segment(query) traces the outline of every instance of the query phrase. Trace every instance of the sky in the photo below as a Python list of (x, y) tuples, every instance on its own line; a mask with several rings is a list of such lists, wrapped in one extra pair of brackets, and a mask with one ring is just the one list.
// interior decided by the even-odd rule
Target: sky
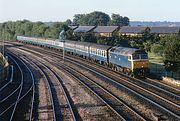
[(68, 19), (73, 19), (74, 14), (84, 14), (89, 13), (95, 11), (101, 11), (106, 13), (110, 15), (113, 13), (120, 14), (121, 16), (125, 16), (129, 17), (131, 21), (165, 21), (180, 22), (180, 0), (0, 0), (0, 22), (21, 20), (26, 19), (32, 21), (41, 21), (45, 22), (56, 21), (64, 21)]

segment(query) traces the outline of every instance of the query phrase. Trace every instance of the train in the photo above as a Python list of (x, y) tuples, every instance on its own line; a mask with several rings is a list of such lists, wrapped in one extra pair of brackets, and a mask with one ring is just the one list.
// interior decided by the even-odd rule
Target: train
[(115, 46), (102, 45), (88, 42), (84, 42), (67, 40), (53, 39), (41, 38), (29, 37), (21, 36), (17, 36), (17, 41), (25, 43), (35, 44), (37, 45), (44, 46), (61, 50), (65, 49), (65, 52), (74, 55), (79, 56), (85, 59), (101, 64), (110, 68), (116, 71), (119, 71), (131, 76), (138, 77), (146, 77), (149, 72), (149, 63), (148, 56), (146, 52), (142, 50), (134, 48), (129, 48), (125, 47)]

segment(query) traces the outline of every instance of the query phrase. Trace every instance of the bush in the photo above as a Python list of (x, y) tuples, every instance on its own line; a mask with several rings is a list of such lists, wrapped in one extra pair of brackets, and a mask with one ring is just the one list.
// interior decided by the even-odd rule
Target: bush
[(162, 56), (163, 55), (164, 47), (162, 45), (158, 44), (153, 44), (151, 47), (151, 52), (155, 54), (155, 55), (159, 55)]

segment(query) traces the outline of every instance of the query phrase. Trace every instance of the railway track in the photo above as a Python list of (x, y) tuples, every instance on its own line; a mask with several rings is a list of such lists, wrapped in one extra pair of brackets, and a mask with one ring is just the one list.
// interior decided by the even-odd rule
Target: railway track
[(87, 66), (89, 65), (83, 65), (82, 63), (78, 63), (73, 61), (70, 61), (70, 63), (73, 63), (79, 66), (80, 68), (84, 68), (104, 78), (104, 80), (108, 80), (107, 83), (108, 83), (115, 86), (118, 85), (120, 87), (126, 88), (128, 92), (129, 91), (132, 92), (136, 95), (133, 95), (147, 102), (149, 102), (149, 105), (156, 106), (160, 109), (162, 109), (162, 114), (164, 114), (169, 117), (173, 117), (173, 119), (180, 119), (179, 114), (179, 109), (180, 111), (179, 105), (176, 104), (168, 100), (153, 93), (129, 81), (114, 75), (108, 72), (108, 73), (103, 71), (102, 69), (96, 68), (97, 69)]
[[(178, 109), (179, 111), (179, 105), (177, 104), (175, 104), (171, 101), (169, 101), (163, 97), (161, 97), (156, 94), (154, 95), (154, 92), (150, 92), (149, 90), (149, 96), (146, 96), (146, 99), (148, 99), (148, 97), (151, 97), (150, 101), (152, 104), (152, 102), (156, 104), (162, 108), (164, 110), (165, 110), (176, 117), (177, 118), (179, 118)], [(135, 90), (133, 86), (137, 87), (137, 83), (136, 85), (131, 82), (131, 83), (127, 81), (129, 81), (130, 80), (125, 80), (125, 79), (121, 77), (121, 78), (119, 76), (118, 80), (120, 78), (121, 80), (120, 84), (122, 82), (128, 82), (127, 85), (126, 86), (132, 83), (133, 84), (130, 88), (133, 88), (131, 89)], [(148, 95), (147, 94), (148, 91), (141, 88), (143, 87), (138, 86), (139, 90), (140, 88), (139, 92), (145, 91), (144, 92), (143, 96), (144, 95)], [(153, 98), (157, 101), (153, 101), (153, 99), (152, 95), (154, 96), (157, 98)], [(54, 54), (53, 52), (53, 56), (56, 56), (55, 52)], [(59, 57), (57, 58), (61, 57), (61, 55), (56, 55)], [(98, 70), (102, 72), (102, 69), (100, 69)], [(170, 107), (171, 108), (167, 108), (166, 105)], [(107, 71), (106, 73), (103, 75), (107, 75)], [(178, 103), (178, 100), (176, 99), (177, 101), (176, 102)], [(171, 110), (170, 112), (167, 110)], [(158, 89), (161, 90), (162, 92), (162, 89)], [(138, 92), (137, 89), (136, 92)], [(167, 91), (164, 92), (167, 93)], [(85, 65), (84, 62), (83, 64)], [(160, 103), (156, 103), (157, 102), (158, 102)], [(76, 59), (75, 61), (77, 61)], [(87, 67), (87, 64), (86, 65)], [(112, 75), (111, 76), (112, 78)], [(160, 102), (159, 101), (160, 99)]]
[[(11, 66), (11, 71), (10, 75), (11, 75), (8, 82), (1, 87), (0, 92), (1, 92), (0, 103), (4, 103), (2, 102), (7, 101), (5, 100), (9, 98), (7, 97), (11, 97), (9, 96), (13, 95), (14, 91), (15, 93), (18, 88), (19, 85), (20, 87), (20, 84), (13, 85), (12, 83), (13, 81), (13, 74), (14, 76), (13, 72), (14, 74), (13, 66)], [(6, 92), (8, 93), (3, 93)]]
[[(146, 120), (138, 114), (127, 106), (116, 97), (108, 91), (101, 86), (100, 86), (93, 81), (86, 77), (84, 77), (90, 81), (89, 84), (87, 85), (88, 82), (82, 82), (79, 78), (79, 82), (83, 83), (84, 86), (89, 89), (105, 103), (106, 106), (110, 108), (115, 115), (114, 117), (118, 117), (117, 120), (124, 120), (122, 121), (129, 120)], [(51, 81), (52, 80), (54, 80), (52, 76), (53, 73), (56, 77), (56, 81), (57, 80), (62, 83), (59, 84), (60, 85), (62, 85), (61, 88), (66, 90), (62, 91), (67, 95), (68, 94), (67, 90), (63, 84), (61, 77), (59, 77), (57, 73), (53, 70), (43, 64), (39, 64), (35, 66), (38, 66), (42, 71), (42, 72), (46, 73), (47, 77), (48, 80), (50, 80), (48, 77), (51, 77)], [(50, 81), (49, 82), (49, 84), (52, 89), (55, 89), (54, 85), (58, 85), (56, 82)], [(56, 100), (55, 97), (55, 96), (60, 95), (62, 95), (57, 93), (57, 92), (61, 92), (60, 90), (56, 89), (56, 95), (52, 96), (55, 100), (54, 102), (57, 102), (57, 98)], [(81, 120), (73, 113), (71, 114), (74, 114), (73, 119), (74, 120)], [(69, 106), (72, 112), (76, 110), (74, 106), (74, 109), (73, 106)], [(100, 89), (93, 90), (96, 88), (92, 89), (94, 87), (93, 84), (97, 86), (95, 87)], [(60, 117), (57, 115), (56, 108), (55, 110), (56, 118)], [(71, 97), (70, 96), (69, 94), (67, 97), (66, 95), (66, 99)], [(77, 80), (78, 76), (73, 75)], [(70, 99), (69, 104), (73, 103), (72, 102)], [(60, 107), (57, 105), (53, 106), (56, 107)], [(57, 109), (58, 112), (61, 109)], [(38, 63), (40, 62), (36, 62), (36, 64)], [(111, 100), (108, 98), (112, 98)], [(61, 119), (57, 119), (55, 120), (59, 120)], [(89, 86), (88, 85), (91, 85), (91, 87)], [(92, 84), (90, 84), (91, 81)], [(50, 73), (51, 70), (51, 75)], [(69, 71), (68, 73), (70, 74)], [(107, 96), (102, 96), (105, 95)], [(82, 77), (82, 74), (81, 75)], [(122, 115), (124, 116), (121, 116)]]
[(162, 88), (169, 91), (169, 92), (173, 93), (177, 95), (180, 93), (180, 86), (179, 88), (177, 87), (173, 87), (172, 85), (168, 85), (163, 83), (158, 80), (150, 79), (151, 78), (147, 78), (143, 81), (147, 81), (145, 82), (149, 83), (153, 85), (156, 85), (157, 87)]
[[(83, 75), (79, 73), (81, 75), (77, 75), (73, 74), (73, 78), (75, 78), (79, 82), (88, 89), (102, 101), (104, 102), (106, 106), (110, 108), (115, 115), (114, 116), (115, 119), (124, 121), (127, 120), (145, 120), (145, 119), (131, 109), (122, 102), (115, 96), (107, 90), (93, 81)], [(43, 65), (47, 70), (47, 68), (52, 71), (53, 74), (58, 78), (61, 83), (63, 89), (64, 89), (63, 84), (61, 77), (59, 77), (57, 73), (53, 70), (43, 64)], [(71, 74), (76, 72), (72, 72), (72, 71), (69, 67), (68, 69), (70, 70), (68, 70), (64, 68), (70, 76)], [(85, 78), (83, 82), (80, 78), (79, 80), (79, 76), (84, 76)], [(71, 112), (75, 111), (76, 110), (75, 107), (71, 106)], [(74, 116), (73, 120), (77, 120), (76, 116), (74, 114), (73, 118)], [(65, 92), (65, 90), (62, 92), (67, 93), (67, 88)], [(69, 101), (69, 104), (71, 104), (72, 101)], [(69, 97), (70, 99), (70, 94), (66, 99)], [(85, 82), (85, 80), (88, 81), (90, 82)], [(52, 80), (52, 76), (50, 76), (51, 78)], [(58, 84), (53, 84), (56, 85)], [(50, 75), (49, 73), (48, 75)], [(110, 99), (111, 97), (111, 101)], [(56, 107), (58, 107), (57, 105)], [(57, 115), (56, 117), (58, 117)], [(79, 118), (78, 120), (80, 120)], [(105, 95), (107, 96), (104, 96)], [(122, 115), (124, 116), (121, 116)]]
[[(14, 71), (13, 67), (14, 69), (13, 65), (10, 66), (9, 75), (6, 81), (3, 81), (0, 85), (0, 92), (1, 92), (5, 89), (7, 89), (5, 88), (11, 84), (13, 80), (13, 75)], [(0, 100), (4, 99), (2, 98), (2, 96)]]
[[(1, 100), (1, 109), (0, 116), (2, 121), (5, 120), (10, 120), (13, 115), (13, 112), (16, 108), (17, 102), (18, 102), (20, 98), (20, 94), (22, 90), (23, 80), (23, 72), (20, 66), (16, 60), (11, 57), (10, 57), (17, 67), (17, 70), (15, 71), (19, 72), (15, 74), (18, 74), (14, 76), (14, 80), (17, 76), (17, 79), (20, 79), (18, 84), (17, 82), (17, 84), (18, 85), (14, 87), (16, 87), (14, 91), (12, 93), (11, 90), (10, 91), (11, 93), (5, 97)], [(6, 92), (1, 92), (4, 93)], [(15, 81), (17, 81), (18, 82), (18, 80)], [(6, 89), (5, 91), (7, 91)]]
[[(58, 121), (63, 120), (67, 120), (80, 121), (81, 119), (75, 106), (72, 99), (71, 98), (68, 92), (61, 79), (56, 72), (52, 70), (47, 66), (42, 63), (36, 62), (36, 65), (35, 62), (36, 61), (32, 62), (38, 69), (39, 67), (39, 69), (46, 79), (47, 82), (51, 91), (51, 98), (53, 110), (54, 118), (53, 120), (57, 120)], [(62, 105), (66, 105), (65, 107)], [(66, 102), (61, 102), (64, 101)]]
[[(132, 79), (133, 78), (127, 79), (127, 77), (118, 76), (118, 78), (114, 78), (114, 72), (113, 74), (112, 71), (112, 70), (107, 71), (107, 69), (99, 68), (102, 66), (95, 66), (86, 62), (82, 62), (76, 59), (69, 59), (65, 61), (70, 61), (70, 62), (75, 64), (79, 66), (90, 70), (90, 71), (95, 73), (94, 71), (95, 69), (98, 73), (95, 74), (97, 74), (107, 79), (108, 79), (115, 84), (117, 84), (122, 87), (126, 88), (130, 88), (127, 90), (131, 90), (135, 95), (139, 95), (140, 98), (144, 97), (143, 100), (145, 100), (149, 102), (153, 105), (157, 106), (158, 108), (163, 110), (162, 112), (168, 116), (172, 117), (175, 119), (179, 119), (179, 111), (178, 113), (179, 108), (179, 104), (175, 104), (178, 103), (178, 90), (175, 91), (174, 89), (172, 90), (176, 92), (172, 95), (166, 91), (163, 90), (168, 89), (166, 88), (170, 89), (170, 87), (163, 88), (166, 86), (162, 86), (157, 88), (156, 84), (152, 86), (154, 86), (153, 89), (154, 91), (156, 89), (162, 93), (164, 91), (166, 95), (165, 96), (169, 94), (169, 97), (166, 97), (162, 96), (162, 94), (156, 92), (156, 93), (152, 91), (146, 90), (144, 90), (145, 86), (146, 85), (150, 86), (147, 88), (151, 88), (152, 85), (150, 83), (144, 84), (143, 82), (140, 82), (137, 83), (135, 82), (139, 80), (133, 80), (132, 83), (130, 79)], [(59, 54), (57, 54), (53, 52), (47, 51), (48, 52), (44, 51), (46, 52), (41, 52), (49, 55), (53, 53), (53, 57), (54, 56), (58, 58), (63, 57)], [(173, 96), (177, 97), (175, 99), (176, 101), (171, 100)], [(144, 86), (143, 87), (142, 83), (145, 85)], [(33, 51), (28, 51), (31, 52)], [(80, 63), (82, 64), (77, 64)], [(107, 75), (106, 77), (104, 76)], [(141, 86), (138, 85), (140, 84)], [(136, 87), (137, 89), (134, 88)], [(109, 73), (110, 71), (111, 73)], [(160, 94), (160, 96), (158, 95)], [(36, 54), (37, 56), (37, 53)]]
[(124, 120), (122, 121), (131, 120), (137, 120), (141, 121), (142, 120), (147, 120), (140, 115), (130, 108), (125, 104), (117, 97), (114, 95), (108, 90), (102, 86), (100, 85), (96, 82), (92, 80), (85, 75), (67, 66), (61, 66), (61, 70), (62, 69), (69, 73), (70, 77), (72, 74), (73, 78), (74, 78), (83, 85), (91, 92), (104, 102), (107, 107), (109, 107), (112, 111), (113, 112), (117, 115), (119, 119), (116, 120)]
[[(11, 120), (9, 121), (16, 120), (17, 120), (21, 119), (22, 121), (24, 115), (20, 115), (19, 119), (17, 117), (19, 114), (20, 113), (18, 109), (20, 109), (24, 114), (25, 112), (23, 112), (25, 108), (22, 109), (22, 103), (26, 100), (26, 102), (23, 106), (28, 107), (28, 111), (30, 107), (30, 112), (27, 112), (29, 114), (26, 114), (28, 120), (31, 120), (32, 118), (33, 103), (34, 93), (34, 85), (33, 76), (31, 72), (25, 63), (21, 60), (14, 56), (16, 55), (13, 54), (8, 52), (7, 54), (16, 64), (19, 70), (20, 71), (20, 75), (15, 75), (14, 76), (15, 79), (19, 79), (19, 76), (21, 75), (21, 78), (19, 82), (18, 80), (16, 81), (21, 83), (20, 84), (16, 90), (11, 94), (7, 97), (9, 98), (3, 98), (6, 100), (3, 100), (2, 104), (1, 102), (2, 106), (1, 118), (2, 121), (7, 120)], [(27, 96), (30, 97), (28, 100), (31, 99), (29, 107), (27, 102)], [(29, 82), (27, 82), (27, 78), (29, 78)], [(17, 83), (14, 81), (13, 79), (13, 83)], [(30, 74), (30, 76), (27, 75)]]
[(16, 57), (16, 59), (21, 63), (19, 64), (22, 64), (24, 76), (24, 81), (22, 89), (23, 87), (23, 89), (21, 93), (21, 98), (19, 103), (17, 103), (17, 107), (12, 118), (12, 120), (20, 120), (22, 119), (31, 121), (33, 117), (34, 100), (35, 92), (35, 81), (34, 76), (30, 68), (30, 66), (26, 61), (26, 63), (18, 57), (17, 56), (13, 54), (14, 57)]
[[(45, 72), (36, 64), (25, 57), (22, 56), (23, 60), (24, 60), (29, 63), (32, 67), (33, 68), (35, 69), (34, 74), (36, 78), (36, 84), (35, 82), (36, 87), (35, 92), (36, 90), (35, 100), (34, 98), (35, 104), (34, 103), (35, 107), (34, 105), (35, 108), (33, 114), (34, 115), (33, 120), (47, 120), (51, 121), (54, 120), (54, 121), (56, 120), (54, 108), (54, 102), (52, 98), (51, 88), (48, 82), (48, 79), (46, 74), (45, 76)], [(43, 86), (45, 88), (40, 88), (39, 85)], [(42, 96), (39, 95), (42, 94)]]

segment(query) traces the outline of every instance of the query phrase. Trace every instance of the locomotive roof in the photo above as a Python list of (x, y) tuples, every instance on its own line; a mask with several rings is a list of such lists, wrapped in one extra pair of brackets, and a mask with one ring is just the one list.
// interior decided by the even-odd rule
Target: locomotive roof
[(119, 47), (113, 47), (110, 51), (118, 54), (125, 55), (131, 55), (135, 53), (145, 53), (145, 51), (139, 49), (133, 48)]

